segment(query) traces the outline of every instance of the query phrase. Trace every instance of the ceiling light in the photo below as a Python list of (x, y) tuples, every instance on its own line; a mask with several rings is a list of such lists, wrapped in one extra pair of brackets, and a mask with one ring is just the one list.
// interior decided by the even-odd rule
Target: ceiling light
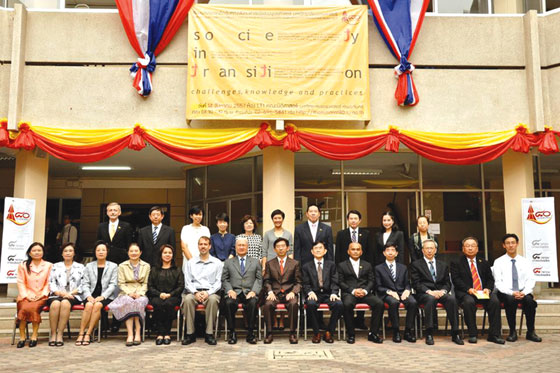
[[(380, 169), (344, 169), (344, 175), (349, 176), (378, 176), (382, 174), (384, 172)], [(340, 169), (331, 169), (332, 175), (340, 175), (341, 173)]]
[(86, 170), (93, 171), (93, 170), (100, 171), (130, 171), (132, 168), (129, 166), (82, 166), (82, 170)]

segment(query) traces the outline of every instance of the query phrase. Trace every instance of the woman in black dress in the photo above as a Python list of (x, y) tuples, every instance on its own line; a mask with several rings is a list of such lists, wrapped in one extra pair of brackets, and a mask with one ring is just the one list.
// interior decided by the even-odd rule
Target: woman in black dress
[(376, 244), (376, 265), (384, 262), (385, 260), (383, 253), (384, 249), (387, 244), (395, 245), (398, 253), (396, 260), (400, 263), (404, 263), (405, 244), (403, 232), (399, 230), (395, 220), (395, 217), (391, 211), (387, 211), (382, 216), (382, 231), (377, 233), (375, 242)]

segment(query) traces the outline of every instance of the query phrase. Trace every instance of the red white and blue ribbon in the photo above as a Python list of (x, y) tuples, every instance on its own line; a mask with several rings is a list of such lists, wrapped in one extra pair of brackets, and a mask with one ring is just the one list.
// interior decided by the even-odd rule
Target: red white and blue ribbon
[(182, 24), (195, 0), (115, 0), (122, 23), (130, 43), (133, 48), (139, 56), (138, 60), (130, 69), (134, 87), (140, 95), (146, 97), (152, 92), (152, 75), (156, 66), (156, 56), (167, 46)]
[(412, 76), (415, 67), (408, 60), (411, 55), (420, 31), (426, 10), (429, 4), (429, 0), (368, 0), (369, 4), (372, 9), (375, 22), (379, 31), (390, 51), (400, 63), (395, 68), (395, 77), (399, 80), (395, 94), (395, 98), (400, 106), (415, 106), (419, 101), (419, 97)]

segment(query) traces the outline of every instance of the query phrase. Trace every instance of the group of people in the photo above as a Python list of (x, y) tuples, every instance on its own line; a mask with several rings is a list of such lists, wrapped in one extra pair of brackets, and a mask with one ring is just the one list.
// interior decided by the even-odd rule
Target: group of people
[[(364, 325), (363, 311), (355, 314), (356, 304), (366, 304), (371, 311), (368, 340), (378, 344), (384, 342), (379, 333), (386, 303), (395, 343), (416, 341), (414, 330), (419, 306), (424, 308), (427, 345), (434, 344), (433, 334), (437, 326), (437, 305), (443, 305), (451, 325), (453, 342), (462, 345), (458, 322), (458, 305), (463, 309), (470, 343), (477, 343), (476, 309), (479, 303), (488, 311), (490, 325), (488, 340), (500, 344), (506, 343), (501, 334), (501, 302), (505, 309), (510, 331), (506, 341), (516, 341), (516, 310), (520, 304), (527, 318), (527, 340), (541, 342), (534, 329), (536, 303), (532, 294), (535, 283), (527, 260), (517, 254), (518, 236), (507, 233), (502, 242), (507, 254), (495, 260), (493, 271), (487, 261), (478, 257), (478, 240), (469, 236), (461, 242), (464, 256), (450, 266), (436, 257), (438, 243), (428, 231), (429, 219), (421, 215), (417, 220), (418, 230), (409, 240), (411, 263), (408, 267), (404, 264), (404, 235), (396, 227), (394, 216), (389, 212), (383, 213), (382, 222), (384, 230), (372, 238), (367, 230), (360, 228), (361, 214), (356, 209), (347, 213), (347, 228), (338, 232), (334, 252), (331, 226), (320, 222), (320, 207), (312, 203), (306, 210), (307, 221), (297, 226), (293, 235), (282, 227), (285, 215), (280, 209), (270, 214), (275, 227), (261, 236), (254, 233), (258, 222), (248, 214), (241, 221), (244, 233), (236, 236), (228, 232), (229, 218), (225, 213), (216, 217), (218, 233), (211, 235), (208, 228), (202, 225), (203, 211), (195, 206), (189, 212), (192, 223), (183, 227), (181, 234), (182, 269), (175, 264), (175, 235), (173, 229), (162, 224), (165, 212), (156, 205), (148, 212), (151, 224), (140, 230), (137, 242), (132, 242), (132, 230), (129, 224), (119, 220), (121, 209), (117, 202), (107, 205), (108, 221), (99, 225), (94, 260), (85, 266), (74, 261), (75, 245), (67, 242), (62, 248), (62, 261), (52, 264), (43, 259), (44, 246), (34, 242), (27, 251), (27, 259), (18, 267), (18, 319), (20, 323), (19, 349), (26, 345), (26, 323), (34, 325), (28, 347), (36, 346), (41, 312), (48, 305), (51, 332), (49, 346), (63, 346), (63, 332), (73, 305), (84, 304), (79, 334), (74, 344), (81, 346), (90, 345), (92, 333), (105, 309), (113, 314), (113, 331), (124, 321), (127, 331), (126, 346), (141, 344), (141, 327), (149, 303), (153, 308), (153, 322), (151, 328), (156, 333), (156, 345), (171, 344), (170, 330), (179, 305), (186, 322), (182, 345), (195, 343), (195, 315), (198, 305), (205, 305), (205, 342), (210, 345), (217, 344), (213, 333), (219, 308), (225, 314), (228, 344), (237, 344), (236, 313), (243, 306), (247, 343), (256, 344), (256, 316), (260, 305), (265, 319), (265, 344), (272, 343), (274, 329), (283, 327), (283, 318), (277, 319), (276, 311), (280, 303), (287, 312), (290, 344), (299, 343), (297, 326), (300, 311), (305, 307), (313, 332), (312, 343), (333, 343), (334, 330), (340, 317), (345, 319), (348, 343), (355, 343), (355, 329)], [(399, 308), (402, 303), (407, 312), (403, 337), (399, 327)], [(326, 304), (330, 311), (330, 322), (325, 327), (319, 307)]]

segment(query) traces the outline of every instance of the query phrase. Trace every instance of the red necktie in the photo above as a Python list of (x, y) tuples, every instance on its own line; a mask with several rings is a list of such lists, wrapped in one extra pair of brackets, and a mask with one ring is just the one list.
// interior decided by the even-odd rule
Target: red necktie
[(284, 269), (284, 259), (280, 259), (280, 267), (281, 275), (283, 275)]
[(473, 286), (474, 290), (478, 291), (482, 290), (480, 279), (475, 266), (474, 264), (474, 260), (471, 259), (471, 266), (470, 266), (473, 283)]

